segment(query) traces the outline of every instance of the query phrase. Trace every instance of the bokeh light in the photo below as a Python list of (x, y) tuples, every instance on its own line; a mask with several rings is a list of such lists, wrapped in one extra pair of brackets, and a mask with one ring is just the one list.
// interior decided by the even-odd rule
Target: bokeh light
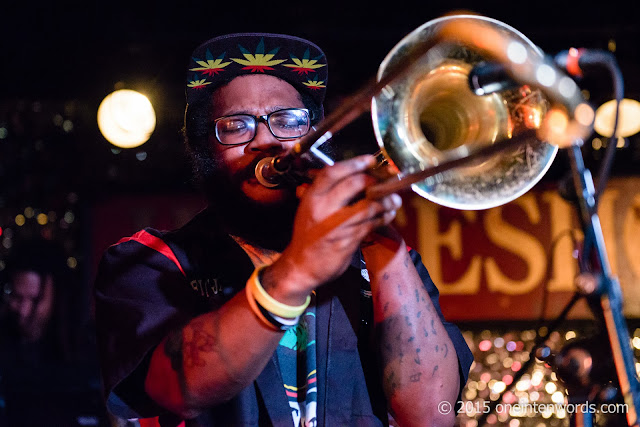
[(123, 148), (132, 148), (137, 147), (148, 141), (156, 126), (156, 116), (152, 104), (146, 96), (138, 92), (127, 89), (122, 89), (114, 92), (105, 97), (98, 109), (97, 117), (99, 128), (104, 137), (113, 145)]

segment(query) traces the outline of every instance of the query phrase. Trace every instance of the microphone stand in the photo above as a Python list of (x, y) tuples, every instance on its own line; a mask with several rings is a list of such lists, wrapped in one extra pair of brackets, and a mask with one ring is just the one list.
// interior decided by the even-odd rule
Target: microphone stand
[[(569, 404), (587, 404), (588, 411), (573, 411), (570, 421), (570, 427), (590, 427), (594, 425), (594, 413), (588, 400), (594, 398), (600, 402), (608, 402), (621, 397), (625, 405), (627, 426), (640, 427), (638, 412), (640, 408), (640, 384), (635, 368), (635, 362), (625, 318), (623, 312), (623, 298), (619, 282), (612, 274), (606, 252), (603, 234), (597, 210), (599, 196), (604, 190), (615, 151), (619, 108), (616, 112), (612, 135), (600, 173), (597, 192), (591, 173), (585, 166), (581, 151), (582, 139), (577, 137), (568, 149), (573, 187), (572, 201), (575, 205), (584, 235), (582, 255), (579, 259), (580, 274), (576, 279), (577, 292), (558, 318), (553, 323), (554, 328), (564, 320), (568, 312), (578, 299), (584, 297), (593, 313), (605, 326), (598, 338), (604, 334), (609, 343), (606, 358), (612, 357), (612, 361), (595, 359), (591, 356), (602, 356), (602, 348), (584, 349), (577, 345), (566, 345), (561, 355), (552, 357), (549, 349), (542, 344), (549, 335), (538, 337), (531, 352), (527, 367), (531, 364), (534, 356), (545, 361), (555, 369), (567, 387)], [(620, 103), (623, 97), (623, 78), (614, 56), (609, 52), (591, 52), (585, 64), (603, 66), (610, 71), (613, 82), (615, 99)], [(481, 426), (502, 399), (506, 389), (478, 421)], [(606, 374), (600, 376), (594, 381), (593, 375), (596, 371), (592, 369), (595, 360), (605, 367)], [(613, 362), (611, 369), (607, 369), (609, 362)], [(586, 368), (586, 372), (580, 372), (581, 368)]]
[[(584, 165), (580, 144), (574, 144), (568, 149), (577, 208), (584, 235), (583, 255), (580, 264), (580, 276), (577, 282), (582, 292), (589, 301), (589, 305), (604, 322), (615, 369), (620, 394), (626, 406), (628, 426), (639, 426), (638, 413), (640, 406), (640, 384), (637, 377), (633, 352), (630, 346), (630, 339), (623, 311), (623, 298), (619, 282), (612, 274), (608, 260), (601, 226), (597, 210), (596, 193), (591, 173)], [(573, 414), (572, 426), (593, 426), (592, 414)]]
[[(619, 282), (612, 274), (608, 260), (601, 226), (597, 210), (596, 194), (591, 172), (585, 167), (579, 142), (568, 148), (574, 194), (572, 198), (576, 207), (584, 236), (584, 243), (579, 261), (580, 273), (576, 280), (577, 291), (558, 317), (548, 325), (548, 330), (545, 335), (539, 336), (530, 352), (529, 359), (517, 373), (512, 384), (516, 383), (537, 358), (547, 362), (558, 374), (567, 387), (569, 402), (574, 407), (581, 405), (588, 410), (573, 411), (570, 420), (570, 427), (594, 427), (594, 418), (593, 403), (589, 399), (608, 401), (616, 397), (605, 384), (594, 384), (590, 374), (580, 376), (576, 364), (577, 360), (566, 354), (562, 356), (552, 356), (549, 348), (544, 345), (547, 338), (565, 320), (568, 313), (578, 300), (585, 298), (594, 315), (605, 325), (602, 335), (608, 340), (618, 391), (625, 405), (627, 424), (631, 427), (639, 427), (638, 412), (640, 408), (640, 384), (636, 373), (634, 356), (630, 344), (630, 338), (623, 312), (623, 298)], [(489, 407), (478, 420), (478, 426), (483, 426), (488, 417), (502, 400), (502, 396), (489, 403)], [(598, 376), (602, 383), (612, 379), (607, 372)], [(585, 352), (590, 356), (597, 352), (602, 352), (602, 348), (594, 349), (586, 348)], [(600, 359), (594, 357), (595, 361), (604, 363), (601, 355)], [(595, 372), (590, 365), (589, 369)]]

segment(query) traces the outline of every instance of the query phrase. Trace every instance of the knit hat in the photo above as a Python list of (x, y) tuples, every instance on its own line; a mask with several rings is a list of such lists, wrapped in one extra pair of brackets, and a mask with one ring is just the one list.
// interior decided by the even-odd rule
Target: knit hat
[(242, 75), (261, 74), (273, 75), (286, 81), (301, 93), (309, 95), (320, 107), (323, 103), (326, 91), (326, 84), (328, 74), (326, 56), (318, 46), (307, 40), (294, 36), (266, 33), (240, 33), (220, 36), (206, 41), (193, 51), (186, 82), (186, 104), (191, 105), (204, 97), (208, 98), (215, 89), (229, 82), (234, 78)]

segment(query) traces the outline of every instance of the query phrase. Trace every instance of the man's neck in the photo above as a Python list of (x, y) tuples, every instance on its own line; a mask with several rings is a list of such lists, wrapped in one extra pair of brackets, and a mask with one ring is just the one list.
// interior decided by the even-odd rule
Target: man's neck
[(290, 214), (288, 219), (284, 209), (281, 213), (266, 210), (257, 212), (254, 210), (250, 214), (226, 211), (222, 212), (214, 210), (216, 220), (220, 222), (222, 228), (231, 235), (239, 237), (256, 246), (280, 252), (287, 246), (291, 238), (293, 215)]

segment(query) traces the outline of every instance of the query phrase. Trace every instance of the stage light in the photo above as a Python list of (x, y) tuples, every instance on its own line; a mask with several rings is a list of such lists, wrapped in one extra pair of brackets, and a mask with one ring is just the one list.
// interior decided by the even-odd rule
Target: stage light
[(99, 128), (104, 137), (113, 145), (123, 148), (132, 148), (140, 146), (148, 140), (155, 129), (156, 123), (155, 112), (151, 103), (147, 97), (140, 93), (129, 89), (120, 89), (106, 96), (98, 108), (97, 119)]
[[(635, 134), (640, 131), (640, 102), (630, 99), (623, 99), (620, 104), (620, 110), (618, 128), (616, 133), (618, 137), (624, 138)], [(606, 137), (611, 137), (613, 133), (613, 129), (616, 107), (616, 100), (611, 100), (601, 105), (596, 111), (594, 126), (595, 131), (599, 134)]]
[(47, 214), (41, 213), (37, 215), (36, 220), (39, 225), (46, 225), (48, 222), (48, 216), (46, 215)]

